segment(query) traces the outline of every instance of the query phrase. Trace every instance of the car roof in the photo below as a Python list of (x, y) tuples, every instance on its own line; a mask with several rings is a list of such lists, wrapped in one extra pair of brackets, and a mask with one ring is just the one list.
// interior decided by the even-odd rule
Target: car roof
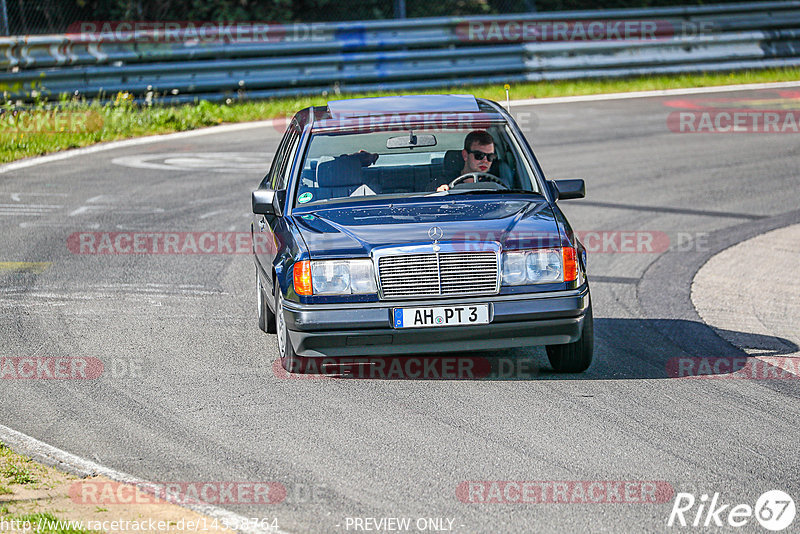
[(453, 95), (411, 95), (335, 100), (328, 102), (326, 106), (319, 106), (303, 110), (295, 116), (301, 127), (311, 124), (314, 131), (384, 129), (395, 126), (430, 124), (437, 125), (475, 122), (477, 124), (489, 122), (507, 122), (504, 114), (496, 103), (483, 99), (477, 99), (472, 95), (457, 94)]
[(410, 95), (340, 100), (328, 101), (327, 106), (331, 118), (381, 115), (392, 113), (448, 112), (479, 112), (478, 103), (473, 95), (458, 94), (460, 95)]

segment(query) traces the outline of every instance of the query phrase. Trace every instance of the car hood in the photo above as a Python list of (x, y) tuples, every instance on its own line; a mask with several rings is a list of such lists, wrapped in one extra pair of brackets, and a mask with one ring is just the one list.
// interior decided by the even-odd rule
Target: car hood
[(561, 240), (552, 209), (543, 199), (517, 198), (480, 198), (466, 199), (462, 197), (454, 199), (363, 207), (359, 206), (326, 207), (292, 216), (307, 244), (311, 258), (340, 257), (366, 257), (376, 247), (432, 242), (438, 232), (430, 230), (435, 226), (442, 230), (439, 242), (464, 242), (497, 241), (506, 250), (552, 246), (559, 246)]

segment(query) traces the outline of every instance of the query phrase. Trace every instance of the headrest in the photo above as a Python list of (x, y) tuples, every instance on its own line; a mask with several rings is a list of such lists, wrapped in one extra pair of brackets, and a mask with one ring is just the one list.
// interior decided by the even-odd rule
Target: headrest
[(463, 168), (465, 163), (462, 154), (462, 150), (448, 150), (445, 152), (443, 164), (445, 173), (453, 173), (460, 172)]
[(347, 155), (337, 157), (333, 160), (319, 163), (317, 167), (317, 182), (319, 187), (340, 187), (358, 185), (363, 183), (361, 172), (361, 162), (357, 156)]

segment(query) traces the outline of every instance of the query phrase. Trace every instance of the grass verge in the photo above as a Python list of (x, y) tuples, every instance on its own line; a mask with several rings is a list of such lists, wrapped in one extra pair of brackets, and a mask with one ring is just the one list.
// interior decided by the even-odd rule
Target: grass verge
[[(37, 486), (40, 482), (38, 477), (44, 470), (36, 465), (30, 458), (14, 453), (11, 449), (0, 441), (0, 481), (10, 485), (26, 485)], [(8, 494), (14, 492), (10, 488), (0, 483), (0, 494)]]
[[(201, 530), (209, 534), (228, 534), (232, 533), (217, 521), (172, 503), (154, 498), (140, 499), (128, 498), (138, 491), (136, 487), (122, 484), (100, 476), (81, 479), (35, 462), (29, 458), (16, 453), (0, 442), (0, 532), (32, 532), (44, 534), (86, 534), (102, 532), (142, 531), (146, 532), (161, 531)], [(21, 478), (19, 472), (27, 473)]]
[[(204, 100), (196, 104), (171, 106), (139, 106), (131, 102), (129, 95), (119, 93), (114, 101), (106, 103), (61, 100), (60, 113), (52, 112), (52, 103), (40, 102), (31, 111), (15, 116), (12, 103), (0, 107), (0, 159), (0, 163), (98, 143), (147, 135), (177, 132), (215, 125), (290, 116), (303, 107), (323, 104), (329, 99), (328, 95), (213, 104)], [(713, 73), (609, 79), (525, 83), (512, 86), (511, 95), (513, 99), (565, 96), (667, 89), (800, 80), (800, 68), (788, 68), (724, 73)], [(491, 86), (465, 86), (410, 92), (416, 94), (469, 93), (498, 101), (505, 100), (505, 93), (501, 85)], [(392, 92), (353, 94), (346, 97), (382, 96), (404, 93)]]
[(49, 489), (53, 481), (46, 467), (37, 464), (27, 457), (15, 453), (0, 441), (0, 500), (0, 531), (7, 530), (24, 530), (30, 527), (29, 531), (33, 531), (45, 534), (87, 534), (92, 531), (83, 530), (68, 522), (61, 520), (51, 512), (37, 512), (23, 511), (18, 514), (14, 503), (16, 494), (22, 494)]

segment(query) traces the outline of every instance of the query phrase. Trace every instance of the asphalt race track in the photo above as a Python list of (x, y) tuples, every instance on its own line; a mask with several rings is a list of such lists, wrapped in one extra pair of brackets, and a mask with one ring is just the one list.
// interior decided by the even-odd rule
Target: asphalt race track
[[(674, 499), (671, 492), (659, 502), (615, 502), (475, 503), (456, 491), (464, 481), (538, 481), (543, 482), (648, 481), (675, 492), (719, 494), (721, 503), (753, 505), (760, 494), (776, 488), (800, 496), (800, 389), (796, 380), (675, 379), (668, 370), (675, 358), (742, 355), (701, 321), (690, 300), (691, 280), (699, 268), (716, 253), (749, 237), (799, 222), (798, 134), (680, 134), (668, 129), (668, 97), (518, 107), (514, 109), (549, 178), (585, 178), (588, 198), (561, 203), (575, 229), (596, 234), (588, 261), (595, 317), (595, 363), (578, 377), (552, 373), (543, 348), (478, 355), (494, 360), (512, 355), (516, 366), (483, 380), (294, 379), (276, 371), (276, 340), (257, 329), (253, 261), (249, 254), (78, 254), (67, 245), (75, 232), (249, 232), (250, 191), (256, 187), (281, 136), (273, 127), (197, 136), (99, 152), (0, 174), (0, 262), (36, 262), (38, 267), (0, 269), (2, 356), (97, 358), (103, 362), (104, 374), (95, 380), (0, 380), (0, 423), (101, 465), (155, 481), (271, 481), (285, 485), (287, 496), (279, 505), (231, 504), (224, 507), (248, 517), (277, 518), (282, 531), (293, 532), (353, 532), (353, 518), (440, 518), (456, 532), (664, 532)], [(613, 231), (648, 236), (656, 246), (627, 252), (615, 251)], [(713, 94), (746, 101), (775, 97), (774, 90)], [(738, 532), (763, 531), (754, 519)]]

